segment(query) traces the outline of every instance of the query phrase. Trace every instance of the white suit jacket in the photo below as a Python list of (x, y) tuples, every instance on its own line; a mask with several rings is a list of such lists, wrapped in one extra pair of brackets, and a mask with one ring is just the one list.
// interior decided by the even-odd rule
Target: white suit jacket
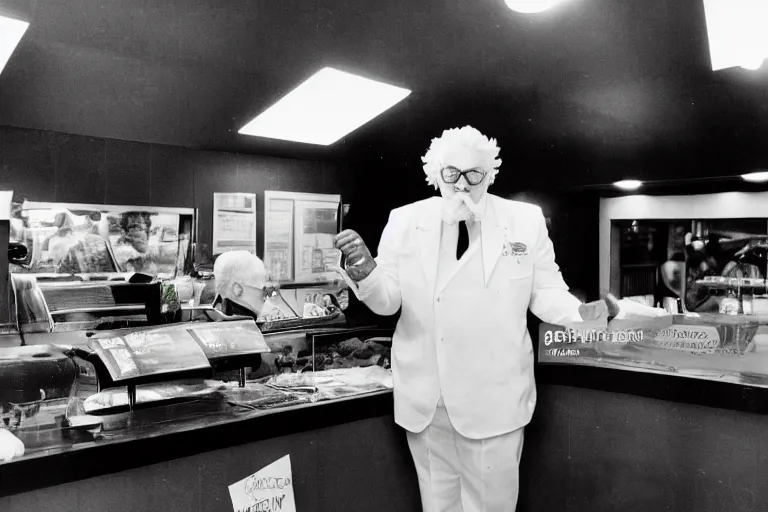
[(483, 439), (513, 431), (529, 423), (536, 402), (532, 345), (527, 329), (527, 309), (546, 322), (559, 323), (579, 320), (579, 300), (570, 294), (557, 265), (541, 209), (533, 205), (507, 200), (488, 194), (486, 213), (481, 224), (481, 252), (476, 254), (478, 265), (482, 265), (471, 285), (462, 280), (460, 291), (449, 282), (440, 290), (436, 284), (442, 225), (442, 198), (435, 197), (392, 210), (381, 238), (374, 271), (360, 283), (360, 298), (373, 312), (387, 317), (402, 309), (393, 339), (392, 359), (396, 422), (409, 431), (420, 432), (429, 426), (441, 395), (455, 429), (466, 438)]

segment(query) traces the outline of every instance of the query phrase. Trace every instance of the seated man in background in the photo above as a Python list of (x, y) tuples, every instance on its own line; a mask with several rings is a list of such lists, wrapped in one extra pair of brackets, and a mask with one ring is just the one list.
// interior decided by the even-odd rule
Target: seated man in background
[(265, 301), (266, 269), (261, 259), (247, 251), (231, 251), (219, 255), (214, 264), (215, 288), (216, 292), (222, 299), (225, 313), (230, 314), (249, 316), (257, 319), (263, 310)]

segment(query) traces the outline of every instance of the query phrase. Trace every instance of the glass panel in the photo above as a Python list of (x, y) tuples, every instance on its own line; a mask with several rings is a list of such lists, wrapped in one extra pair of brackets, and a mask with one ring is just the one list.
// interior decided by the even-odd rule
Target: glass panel
[(25, 202), (15, 213), (11, 238), (28, 246), (31, 256), (29, 267), (12, 266), (12, 272), (48, 275), (61, 279), (66, 276), (103, 275), (130, 272), (139, 272), (162, 278), (169, 278), (183, 274), (190, 255), (194, 210), (186, 209)]
[[(567, 326), (542, 323), (539, 335), (539, 363), (567, 363), (656, 372), (757, 386), (768, 387), (768, 211), (763, 193), (725, 193), (702, 196), (629, 196), (601, 200), (600, 248), (600, 286), (620, 299), (621, 315), (609, 321), (575, 322)], [(729, 218), (708, 217), (712, 214), (733, 215)]]

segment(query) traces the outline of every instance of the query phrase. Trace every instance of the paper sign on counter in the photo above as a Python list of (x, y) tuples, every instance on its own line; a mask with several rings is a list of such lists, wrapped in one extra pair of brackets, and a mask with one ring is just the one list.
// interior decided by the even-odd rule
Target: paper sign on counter
[(290, 456), (287, 455), (250, 476), (236, 483), (229, 486), (229, 490), (235, 512), (296, 512), (294, 497)]

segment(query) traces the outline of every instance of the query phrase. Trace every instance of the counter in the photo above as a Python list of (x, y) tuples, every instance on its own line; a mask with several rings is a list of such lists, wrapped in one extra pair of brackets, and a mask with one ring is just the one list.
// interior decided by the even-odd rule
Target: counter
[[(232, 511), (226, 487), (285, 455), (291, 454), (297, 505), (299, 511), (420, 511), (416, 477), (403, 432), (393, 422), (391, 392), (381, 392), (349, 398), (263, 411), (218, 412), (200, 403), (192, 419), (176, 422), (153, 435), (131, 435), (105, 443), (61, 449), (0, 466), (0, 511), (58, 510), (101, 511), (141, 510)], [(527, 430), (521, 465), (520, 511), (723, 511), (764, 511), (768, 490), (762, 483), (768, 467), (768, 390), (759, 387), (670, 375), (585, 366), (538, 364), (536, 370), (539, 405)]]
[(768, 509), (768, 488), (765, 484), (768, 465), (768, 389), (751, 385), (635, 370), (573, 365), (539, 363), (536, 369), (538, 404), (533, 418), (527, 429), (521, 467), (521, 487), (518, 511), (609, 512), (657, 511), (692, 512), (762, 512)]
[(0, 465), (0, 510), (7, 512), (39, 510), (67, 510), (90, 511), (139, 510), (232, 511), (227, 487), (287, 454), (291, 455), (297, 509), (303, 512), (331, 510), (366, 511), (419, 510), (418, 486), (403, 432), (394, 424), (391, 392), (381, 392), (353, 398), (276, 409), (268, 412), (254, 411), (235, 413), (209, 411), (187, 421), (178, 421), (154, 435), (136, 434), (102, 444), (65, 449)]

